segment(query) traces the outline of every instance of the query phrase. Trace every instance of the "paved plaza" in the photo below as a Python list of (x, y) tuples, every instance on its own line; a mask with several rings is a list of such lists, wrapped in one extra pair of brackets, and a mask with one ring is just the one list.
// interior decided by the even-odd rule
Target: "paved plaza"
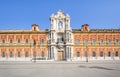
[(120, 77), (120, 61), (90, 61), (87, 63), (82, 61), (80, 62), (68, 62), (64, 61), (60, 62), (61, 61), (57, 61), (53, 62), (36, 62), (38, 63), (30, 62), (0, 62), (0, 77)]

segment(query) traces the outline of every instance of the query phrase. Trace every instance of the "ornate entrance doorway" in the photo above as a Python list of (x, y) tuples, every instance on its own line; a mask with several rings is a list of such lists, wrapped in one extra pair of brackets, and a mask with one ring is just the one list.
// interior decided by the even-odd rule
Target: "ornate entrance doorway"
[(63, 59), (63, 51), (58, 51), (58, 61), (62, 61)]

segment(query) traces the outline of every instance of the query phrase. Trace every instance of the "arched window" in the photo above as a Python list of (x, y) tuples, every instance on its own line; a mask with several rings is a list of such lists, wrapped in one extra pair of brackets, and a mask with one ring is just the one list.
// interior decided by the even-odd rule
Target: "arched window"
[(44, 43), (44, 39), (41, 39), (40, 42), (41, 45), (45, 44)]
[(62, 22), (60, 20), (58, 23), (58, 26), (62, 26)]
[(93, 51), (92, 54), (93, 57), (96, 57), (96, 52)]
[(80, 57), (80, 52), (78, 50), (77, 55), (77, 57)]
[(44, 57), (44, 52), (42, 50), (41, 55), (41, 57)]
[(88, 45), (88, 40), (86, 38), (84, 41), (84, 45)]
[(2, 56), (4, 59), (5, 55), (5, 52), (2, 52)]
[(5, 45), (5, 40), (3, 38), (2, 43), (2, 45)]
[(11, 50), (10, 55), (10, 57), (13, 57), (13, 52)]
[(25, 57), (28, 57), (28, 51), (25, 52)]
[(103, 39), (100, 39), (100, 45), (103, 45)]
[(100, 55), (100, 57), (103, 57), (103, 52), (101, 50)]
[(118, 57), (118, 51), (116, 51), (115, 54), (116, 57)]
[(34, 27), (34, 31), (36, 31), (36, 27)]
[(92, 45), (95, 45), (96, 43), (95, 39), (92, 39)]
[(114, 39), (116, 40), (114, 41), (115, 45), (118, 45), (119, 43), (118, 39)]
[(111, 52), (109, 50), (108, 55), (109, 58), (111, 56)]
[(18, 51), (18, 57), (21, 57), (20, 51)]
[(111, 44), (111, 40), (109, 38), (107, 41), (108, 46), (109, 45)]
[(76, 41), (76, 45), (80, 45), (80, 40), (78, 38)]

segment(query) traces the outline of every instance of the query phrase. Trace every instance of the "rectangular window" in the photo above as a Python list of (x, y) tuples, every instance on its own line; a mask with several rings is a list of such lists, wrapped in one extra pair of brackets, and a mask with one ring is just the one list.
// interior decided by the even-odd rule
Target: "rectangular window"
[(100, 39), (100, 45), (103, 45), (103, 41), (104, 40)]
[(18, 39), (17, 44), (18, 45), (20, 45), (20, 39)]
[(5, 45), (5, 40), (2, 40), (2, 45)]
[(88, 45), (88, 40), (86, 38), (84, 41), (84, 45)]
[(5, 52), (2, 52), (2, 56), (4, 59), (5, 55)]
[(18, 53), (18, 57), (21, 57), (20, 50)]
[(95, 45), (96, 43), (95, 39), (92, 39), (92, 45)]
[(40, 45), (43, 45), (44, 43), (44, 39), (41, 39), (40, 41)]
[(80, 45), (80, 40), (78, 38), (76, 41), (76, 45)]
[(25, 45), (28, 45), (28, 39), (25, 40)]
[(13, 45), (13, 40), (10, 40), (9, 43), (9, 45)]
[(114, 39), (116, 40), (114, 41), (115, 45), (118, 45), (119, 43), (118, 39)]
[(108, 46), (109, 45), (111, 45), (111, 40), (109, 38), (107, 41)]

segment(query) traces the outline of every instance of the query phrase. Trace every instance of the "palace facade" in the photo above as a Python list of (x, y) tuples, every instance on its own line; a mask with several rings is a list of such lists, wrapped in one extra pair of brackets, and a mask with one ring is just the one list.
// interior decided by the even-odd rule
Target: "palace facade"
[(90, 29), (88, 24), (83, 24), (81, 28), (75, 29), (71, 29), (70, 24), (70, 17), (69, 15), (62, 12), (63, 11), (59, 11), (56, 13), (51, 15), (50, 18), (50, 28), (45, 30), (41, 30), (37, 24), (33, 24), (31, 30), (0, 30), (0, 61), (29, 61), (33, 60), (44, 61), (64, 61), (62, 60), (68, 61), (95, 60), (120, 60), (120, 29)]

